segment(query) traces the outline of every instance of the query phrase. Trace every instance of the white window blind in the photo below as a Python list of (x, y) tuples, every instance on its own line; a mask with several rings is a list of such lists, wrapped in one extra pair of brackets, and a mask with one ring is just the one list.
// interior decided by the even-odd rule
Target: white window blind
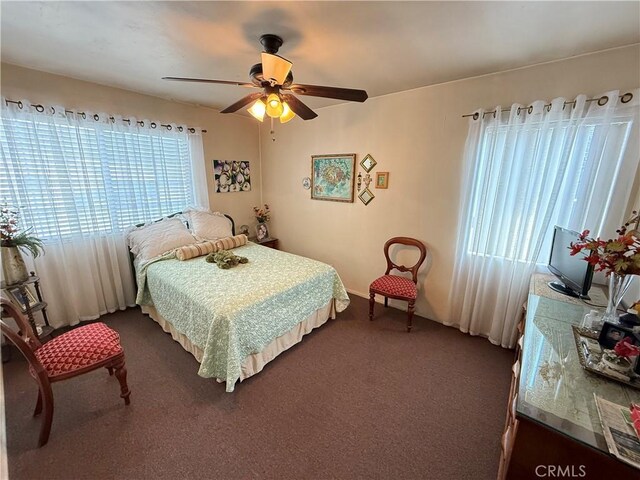
[[(553, 211), (542, 229), (547, 231), (543, 245), (539, 250), (538, 261), (546, 264), (550, 252), (553, 224), (580, 231), (588, 228), (594, 231), (603, 231), (604, 225), (592, 221), (587, 214), (591, 210), (608, 210), (607, 205), (614, 200), (616, 181), (619, 175), (632, 127), (631, 119), (602, 122), (584, 122), (576, 127), (560, 122), (552, 122), (547, 125), (539, 124), (490, 126), (484, 131), (479, 147), (477, 160), (476, 183), (470, 203), (472, 219), (468, 237), (468, 254), (528, 262), (538, 248), (535, 233), (538, 228), (536, 215), (529, 214), (546, 208), (550, 198), (556, 198)], [(562, 179), (559, 191), (553, 194), (552, 187), (558, 176)], [(496, 229), (496, 218), (501, 219)], [(532, 157), (538, 161), (529, 162)]]
[(33, 227), (34, 234), (43, 239), (114, 233), (123, 231), (132, 225), (179, 211), (194, 203), (194, 191), (188, 134), (153, 132), (143, 129), (118, 129), (104, 124), (74, 123), (62, 118), (46, 117), (35, 115), (30, 118), (9, 118), (3, 115), (0, 124), (0, 143), (1, 153), (0, 200), (20, 208), (22, 227)]

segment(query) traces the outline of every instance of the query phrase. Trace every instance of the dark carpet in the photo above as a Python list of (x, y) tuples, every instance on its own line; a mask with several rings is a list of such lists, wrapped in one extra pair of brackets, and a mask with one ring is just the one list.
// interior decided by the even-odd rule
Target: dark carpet
[(350, 308), (268, 364), (260, 374), (237, 385), (234, 393), (225, 393), (224, 385), (197, 375), (197, 361), (136, 308), (106, 316), (102, 320), (120, 332), (127, 359), (132, 404), (126, 407), (119, 397), (118, 382), (103, 369), (54, 385), (55, 411), (49, 444), (36, 449), (40, 419), (31, 417), (38, 390), (17, 350), (4, 368), (9, 468), (11, 479), (206, 479), (261, 478), (295, 479), (364, 478), (419, 479), (485, 479), (496, 478), (513, 352), (492, 345), (487, 341), (418, 317), (410, 334), (405, 331), (406, 313), (377, 305), (375, 322), (368, 321), (366, 300), (353, 296)]

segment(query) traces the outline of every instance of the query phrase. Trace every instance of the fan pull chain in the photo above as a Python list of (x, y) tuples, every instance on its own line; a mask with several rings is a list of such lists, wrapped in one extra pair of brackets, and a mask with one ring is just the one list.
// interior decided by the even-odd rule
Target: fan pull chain
[(272, 117), (270, 117), (271, 124), (271, 128), (270, 132), (272, 139), (273, 143), (274, 142), (276, 141), (274, 127), (274, 118)]

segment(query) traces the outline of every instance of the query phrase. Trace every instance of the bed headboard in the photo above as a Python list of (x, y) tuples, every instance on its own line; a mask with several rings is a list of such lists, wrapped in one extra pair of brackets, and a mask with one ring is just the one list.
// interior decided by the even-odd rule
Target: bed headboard
[[(137, 289), (137, 280), (135, 272), (134, 263), (134, 255), (129, 248), (129, 255), (131, 270), (133, 274), (134, 280), (134, 284)], [(166, 218), (171, 218), (178, 215), (180, 215), (184, 212), (175, 212), (175, 213), (168, 215), (164, 217), (151, 222), (147, 222), (135, 225), (135, 227), (141, 227), (144, 225), (151, 223), (155, 223), (162, 220)], [(232, 235), (235, 235), (235, 223), (233, 219), (230, 215), (222, 214), (229, 219), (231, 223)]]

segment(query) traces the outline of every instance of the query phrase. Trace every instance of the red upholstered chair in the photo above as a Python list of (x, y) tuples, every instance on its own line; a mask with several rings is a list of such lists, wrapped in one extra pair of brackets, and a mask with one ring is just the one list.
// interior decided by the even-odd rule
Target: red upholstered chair
[(43, 345), (38, 340), (27, 320), (8, 299), (0, 296), (3, 315), (11, 317), (16, 321), (18, 328), (17, 332), (0, 319), (0, 331), (18, 348), (28, 361), (30, 372), (38, 384), (39, 390), (34, 416), (40, 415), (44, 407), (44, 414), (38, 444), (39, 448), (47, 443), (51, 428), (54, 405), (51, 383), (67, 379), (104, 367), (108, 369), (110, 376), (114, 373), (120, 384), (121, 396), (128, 406), (130, 393), (126, 380), (125, 356), (119, 340), (119, 334), (102, 323), (94, 323), (73, 329), (68, 332), (56, 337)]
[[(408, 313), (407, 332), (411, 332), (415, 303), (417, 296), (417, 277), (418, 271), (426, 257), (427, 249), (421, 242), (415, 239), (407, 237), (393, 237), (386, 242), (384, 246), (384, 252), (387, 263), (387, 268), (385, 274), (372, 282), (369, 288), (370, 299), (369, 302), (369, 321), (373, 320), (373, 316), (375, 300), (375, 295), (378, 294), (385, 297), (385, 307), (388, 307), (388, 298), (403, 300), (408, 302)], [(395, 244), (399, 244), (413, 246), (418, 248), (420, 252), (420, 257), (416, 264), (410, 267), (395, 264), (389, 257), (389, 248)], [(412, 279), (397, 275), (390, 275), (391, 269), (395, 269), (401, 272), (412, 272)]]

